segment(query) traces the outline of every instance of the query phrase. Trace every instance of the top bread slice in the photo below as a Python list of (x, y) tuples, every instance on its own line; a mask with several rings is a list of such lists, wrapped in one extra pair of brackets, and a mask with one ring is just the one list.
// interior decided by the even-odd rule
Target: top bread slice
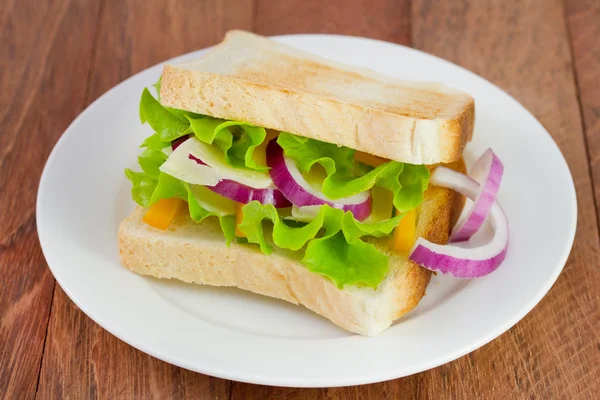
[(366, 69), (342, 65), (299, 51), (257, 35), (241, 31), (230, 31), (222, 42), (200, 59), (176, 65), (165, 65), (162, 77), (161, 103), (167, 106), (225, 119), (242, 120), (256, 125), (344, 146), (393, 160), (415, 164), (430, 164), (452, 162), (458, 160), (467, 141), (471, 138), (474, 122), (474, 100), (469, 94), (439, 84), (403, 81), (391, 78)]

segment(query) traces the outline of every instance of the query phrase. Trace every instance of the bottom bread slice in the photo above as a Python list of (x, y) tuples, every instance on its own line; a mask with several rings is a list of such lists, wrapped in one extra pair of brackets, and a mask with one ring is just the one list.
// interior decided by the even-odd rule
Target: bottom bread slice
[[(194, 223), (185, 212), (180, 213), (165, 232), (149, 226), (142, 221), (145, 209), (139, 207), (121, 223), (118, 234), (120, 254), (123, 265), (134, 272), (159, 278), (175, 279), (192, 283), (217, 286), (231, 286), (301, 305), (327, 318), (342, 328), (358, 334), (370, 336), (375, 335), (386, 329), (397, 319), (415, 307), (424, 295), (432, 273), (420, 267), (394, 251), (389, 238), (369, 240), (381, 251), (390, 257), (390, 273), (377, 289), (361, 287), (346, 287), (341, 291), (329, 279), (309, 271), (300, 262), (301, 254), (275, 248), (272, 254), (268, 256), (261, 253), (257, 246), (233, 243), (227, 247), (217, 219), (209, 218), (200, 223)], [(452, 224), (462, 208), (462, 197), (450, 190), (434, 187), (430, 187), (425, 193), (425, 199), (417, 212), (417, 234), (437, 243), (446, 243)]]

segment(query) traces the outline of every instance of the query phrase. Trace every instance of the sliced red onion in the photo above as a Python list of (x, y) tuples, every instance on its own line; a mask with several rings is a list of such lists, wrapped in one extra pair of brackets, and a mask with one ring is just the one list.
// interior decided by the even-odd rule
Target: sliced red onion
[(188, 155), (188, 159), (195, 161), (197, 164), (202, 165), (208, 165), (205, 163), (200, 159), (196, 157), (192, 154), (191, 153)]
[[(225, 179), (213, 186), (205, 186), (209, 189), (231, 200), (241, 203), (246, 204), (254, 200), (258, 201), (262, 204), (272, 204), (277, 208), (291, 207), (291, 203), (287, 200), (279, 190), (275, 189), (258, 189), (250, 187), (234, 181)], [(203, 161), (191, 154), (189, 154), (188, 158), (201, 165), (207, 165)]]
[(283, 150), (274, 139), (267, 145), (267, 163), (270, 168), (270, 175), (275, 185), (292, 204), (298, 207), (321, 205), (327, 204), (329, 206), (351, 212), (357, 220), (362, 221), (370, 215), (371, 211), (371, 200), (370, 193), (367, 191), (346, 198), (335, 200), (329, 199), (320, 192), (311, 187), (302, 176), (295, 163), (291, 160), (284, 156)]
[(191, 137), (191, 135), (186, 135), (176, 139), (171, 143), (171, 147), (173, 151), (177, 149), (181, 144)]
[(469, 240), (481, 228), (488, 216), (495, 201), (498, 190), (500, 186), (504, 168), (502, 163), (490, 148), (476, 161), (473, 167), (470, 176), (481, 185), (481, 189), (467, 215), (459, 221), (454, 227), (450, 236), (450, 242), (460, 242)]
[[(459, 278), (474, 278), (486, 275), (497, 269), (504, 259), (507, 251), (509, 235), (507, 217), (498, 203), (494, 202), (491, 207), (490, 220), (494, 233), (493, 238), (486, 244), (476, 247), (467, 248), (454, 245), (446, 245), (434, 244), (423, 238), (418, 238), (409, 255), (410, 260), (430, 270), (452, 275)], [(431, 184), (452, 189), (474, 200), (478, 197), (480, 187), (476, 181), (465, 175), (444, 167), (437, 167), (431, 177)]]
[(223, 180), (214, 186), (207, 186), (207, 188), (227, 198), (240, 203), (246, 204), (254, 200), (258, 201), (262, 204), (272, 204), (277, 208), (291, 207), (292, 205), (284, 196), (281, 191), (274, 189), (256, 189), (236, 182), (231, 180)]

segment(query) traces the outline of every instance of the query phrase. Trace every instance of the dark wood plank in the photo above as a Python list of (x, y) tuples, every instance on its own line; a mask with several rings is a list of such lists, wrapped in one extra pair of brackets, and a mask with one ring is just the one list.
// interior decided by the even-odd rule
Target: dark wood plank
[(386, 0), (349, 0), (341, 2), (313, 0), (276, 1), (268, 0), (256, 0), (256, 14), (255, 31), (260, 34), (269, 36), (273, 35), (303, 33), (326, 33), (368, 37), (406, 45), (410, 44), (410, 10), (408, 1)]
[(88, 398), (111, 399), (140, 399), (197, 398), (228, 399), (230, 386), (229, 381), (210, 377), (179, 368), (154, 358), (133, 348), (115, 337), (97, 325), (80, 311), (68, 298), (61, 288), (57, 286), (54, 301), (38, 391), (39, 398), (64, 398), (83, 399)]
[(98, 4), (88, 4), (67, 0), (48, 2), (20, 1), (4, 1), (0, 10), (0, 122), (0, 220), (0, 343), (0, 392), (4, 398), (32, 398), (35, 393), (51, 304), (54, 281), (41, 253), (36, 233), (35, 204), (38, 181), (45, 161), (55, 141), (82, 108), (97, 16)]
[[(70, 301), (61, 289), (56, 288), (39, 387), (40, 398), (157, 398), (198, 398), (225, 399), (229, 397), (230, 382), (194, 373), (157, 360), (131, 347), (105, 331), (86, 316)], [(252, 3), (248, 1), (234, 1), (226, 0), (198, 2), (193, 0), (176, 2), (165, 0), (141, 1), (106, 0), (101, 12), (89, 88), (86, 103), (90, 102), (119, 82), (141, 70), (172, 57), (212, 45), (220, 41), (227, 30), (235, 28), (251, 29)]]
[[(347, 388), (299, 390), (233, 383), (232, 399), (283, 398), (287, 399), (406, 398), (598, 398), (600, 394), (600, 356), (598, 350), (598, 329), (600, 325), (600, 304), (596, 291), (600, 287), (598, 234), (584, 140), (579, 114), (564, 14), (561, 1), (512, 0), (443, 2), (419, 0), (412, 2), (412, 46), (447, 59), (472, 70), (502, 87), (524, 104), (549, 130), (565, 155), (575, 178), (579, 205), (579, 223), (575, 247), (563, 273), (549, 294), (527, 317), (508, 332), (481, 349), (456, 361), (423, 373), (390, 382)], [(272, 12), (267, 5), (261, 9), (263, 13), (275, 12), (276, 17), (258, 16), (269, 24), (257, 23), (257, 29), (269, 33), (280, 33), (290, 29), (296, 32), (307, 31), (311, 24), (302, 25), (302, 19), (312, 19), (312, 14), (292, 17), (296, 25), (284, 19), (287, 4)], [(377, 27), (392, 24), (384, 15), (363, 35), (374, 37), (381, 35)], [(304, 6), (291, 7), (290, 13), (297, 14)], [(352, 29), (353, 19), (341, 23), (348, 29)], [(318, 9), (313, 17), (321, 20)]]
[(600, 216), (600, 39), (600, 2), (593, 0), (571, 0), (565, 2), (568, 18), (568, 26), (571, 36), (574, 61), (586, 136), (595, 192), (596, 206), (598, 215)]

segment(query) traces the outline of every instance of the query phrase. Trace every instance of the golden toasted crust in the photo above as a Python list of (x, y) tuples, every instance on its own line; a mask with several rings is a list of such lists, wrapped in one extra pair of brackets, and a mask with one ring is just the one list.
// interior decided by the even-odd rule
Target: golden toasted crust
[[(228, 249), (217, 221), (208, 219), (199, 224), (192, 222), (185, 212), (178, 215), (167, 231), (160, 231), (141, 222), (145, 209), (137, 208), (119, 227), (119, 242), (120, 254), (123, 265), (137, 273), (162, 278), (171, 278), (194, 283), (218, 286), (232, 286), (302, 305), (323, 316), (348, 331), (364, 335), (375, 335), (390, 326), (392, 322), (416, 306), (425, 293), (431, 273), (398, 254), (391, 246), (390, 239), (372, 239), (377, 248), (390, 257), (390, 273), (377, 289), (349, 287), (340, 290), (328, 279), (307, 270), (300, 262), (298, 253), (277, 249), (269, 256), (262, 254), (255, 245), (232, 244)], [(418, 210), (417, 234), (435, 242), (443, 243), (447, 240), (452, 220), (459, 214), (462, 206), (462, 197), (447, 189), (432, 187), (426, 191), (425, 200)]]
[(239, 31), (229, 33), (224, 41), (199, 60), (177, 65), (165, 65), (162, 78), (161, 101), (164, 105), (226, 119), (241, 120), (262, 126), (348, 147), (390, 159), (416, 164), (430, 164), (455, 161), (460, 157), (467, 141), (471, 138), (474, 121), (474, 101), (470, 95), (440, 84), (402, 81), (390, 78), (366, 69), (346, 66), (295, 50), (257, 35)]

